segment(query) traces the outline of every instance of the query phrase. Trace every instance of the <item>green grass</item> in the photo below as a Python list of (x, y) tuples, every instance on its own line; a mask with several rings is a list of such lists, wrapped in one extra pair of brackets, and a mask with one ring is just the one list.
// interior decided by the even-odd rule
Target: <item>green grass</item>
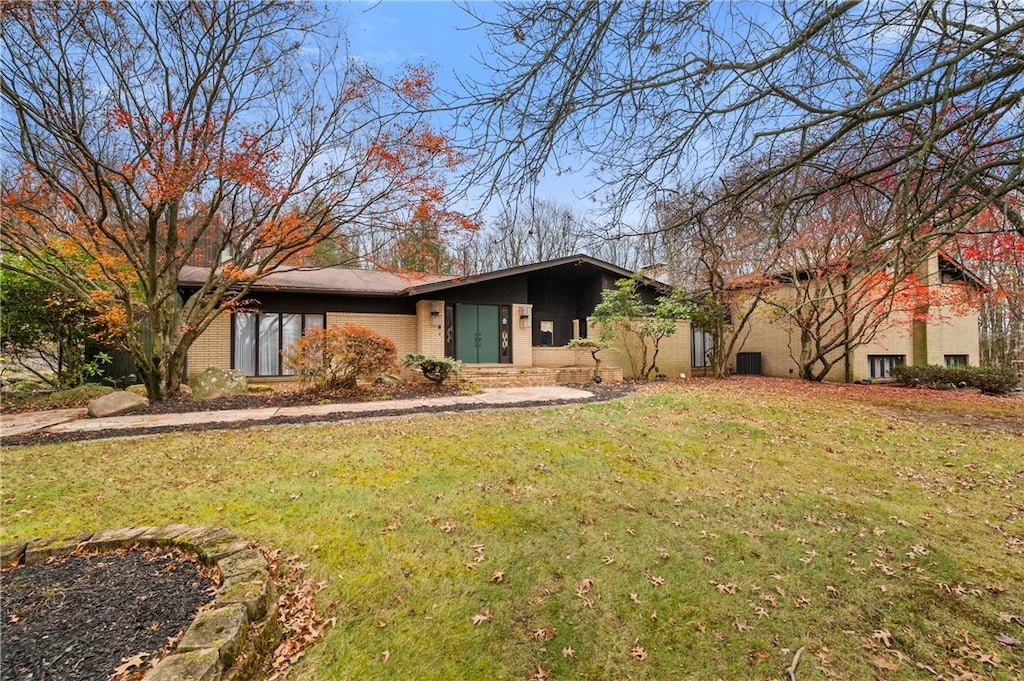
[(311, 427), (290, 427), (13, 449), (3, 451), (3, 539), (25, 539), (135, 524), (186, 522), (227, 526), (264, 545), (298, 556), (326, 586), (318, 595), (322, 608), (337, 623), (294, 670), (295, 679), (527, 679), (542, 667), (555, 679), (785, 679), (796, 649), (806, 647), (796, 678), (913, 679), (973, 673), (979, 678), (1014, 679), (1024, 674), (1024, 648), (998, 644), (996, 635), (1024, 638), (1024, 467), (1021, 402), (869, 387), (858, 391), (791, 381), (694, 381), (614, 403), (523, 411), (436, 415)]

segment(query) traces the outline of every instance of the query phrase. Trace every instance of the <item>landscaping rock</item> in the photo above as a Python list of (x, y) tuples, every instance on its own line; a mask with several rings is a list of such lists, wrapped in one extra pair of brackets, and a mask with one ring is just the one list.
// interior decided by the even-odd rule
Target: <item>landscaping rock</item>
[(147, 390), (145, 385), (139, 384), (135, 384), (137, 385), (126, 386), (125, 391), (136, 395), (147, 396)]
[(139, 542), (141, 536), (154, 528), (146, 526), (97, 531), (87, 542), (87, 549), (94, 551), (115, 550), (123, 548), (128, 548)]
[(224, 580), (251, 574), (259, 574), (267, 572), (267, 563), (258, 549), (247, 549), (217, 560), (217, 566)]
[(14, 542), (10, 543), (0, 544), (0, 568), (4, 568), (21, 562), (27, 546), (27, 542)]
[(217, 597), (217, 603), (227, 605), (239, 604), (244, 606), (248, 619), (254, 621), (262, 619), (266, 614), (269, 605), (273, 598), (273, 584), (268, 573), (265, 569), (248, 575), (230, 578), (220, 587)]
[(192, 381), (192, 395), (195, 400), (204, 400), (217, 398), (226, 395), (241, 395), (248, 393), (248, 384), (244, 375), (241, 371), (233, 369), (224, 369), (216, 367), (209, 367)]
[(31, 542), (26, 546), (22, 562), (26, 565), (33, 565), (44, 561), (51, 556), (59, 556), (69, 554), (92, 537), (92, 533), (84, 533), (68, 539), (44, 539)]
[(204, 649), (214, 649), (218, 651), (222, 665), (229, 668), (243, 645), (248, 622), (245, 605), (233, 604), (228, 606), (201, 612), (186, 631), (176, 650), (182, 652)]
[(130, 413), (146, 409), (149, 405), (148, 399), (144, 396), (124, 391), (116, 391), (92, 400), (88, 404), (87, 415), (92, 418), (100, 418)]
[(201, 649), (192, 651), (178, 653), (169, 656), (162, 660), (157, 666), (144, 677), (144, 681), (216, 681), (221, 678), (221, 668), (218, 651), (214, 649)]

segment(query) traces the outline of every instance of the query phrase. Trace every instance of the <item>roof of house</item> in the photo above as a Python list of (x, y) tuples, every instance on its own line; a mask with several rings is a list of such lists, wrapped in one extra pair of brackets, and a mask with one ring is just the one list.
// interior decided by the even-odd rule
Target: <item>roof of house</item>
[[(340, 293), (377, 296), (398, 296), (406, 294), (410, 288), (418, 284), (451, 278), (417, 273), (397, 273), (377, 270), (332, 267), (328, 268), (308, 269), (302, 268), (279, 270), (265, 276), (253, 284), (253, 289), (317, 293)], [(181, 286), (201, 286), (209, 275), (209, 267), (184, 266), (178, 279)]]
[[(295, 292), (345, 294), (372, 296), (415, 296), (498, 279), (541, 271), (560, 270), (571, 270), (582, 267), (604, 271), (619, 278), (632, 276), (631, 271), (586, 255), (574, 255), (557, 259), (463, 277), (445, 276), (416, 273), (331, 267), (311, 269), (299, 268), (276, 271), (263, 277), (252, 285), (253, 290), (275, 290)], [(209, 267), (184, 266), (179, 277), (179, 286), (201, 286), (209, 275)], [(658, 282), (645, 279), (650, 285), (663, 288)]]

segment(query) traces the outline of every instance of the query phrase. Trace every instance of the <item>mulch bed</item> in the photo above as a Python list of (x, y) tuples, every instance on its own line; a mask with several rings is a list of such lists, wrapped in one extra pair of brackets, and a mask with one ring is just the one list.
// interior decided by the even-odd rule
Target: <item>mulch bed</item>
[(0, 573), (3, 592), (0, 627), (3, 644), (0, 653), (0, 677), (38, 681), (65, 680), (136, 679), (190, 624), (199, 608), (212, 600), (217, 587), (193, 558), (177, 549), (146, 549), (91, 555), (73, 555), (30, 566), (22, 566)]
[[(396, 410), (387, 409), (322, 415), (276, 417), (268, 419), (223, 423), (209, 422), (188, 425), (86, 432), (37, 432), (3, 438), (3, 446), (14, 446), (61, 443), (116, 437), (131, 437), (169, 432), (180, 433), (249, 428), (254, 426), (295, 425), (338, 422), (387, 416), (480, 410), (480, 404), (423, 406), (410, 409)], [(240, 395), (199, 402), (181, 399), (174, 399), (152, 404), (146, 413), (172, 413), (286, 406), (318, 405), (332, 403), (380, 401), (418, 397), (435, 397), (459, 393), (455, 387), (433, 390), (411, 390), (374, 393), (361, 390), (348, 394), (336, 394), (312, 397), (296, 391)], [(627, 382), (597, 384), (591, 383), (568, 386), (585, 390), (593, 394), (589, 399), (525, 402), (504, 405), (487, 405), (486, 409), (525, 408), (607, 401), (632, 394), (635, 390), (635, 383)]]

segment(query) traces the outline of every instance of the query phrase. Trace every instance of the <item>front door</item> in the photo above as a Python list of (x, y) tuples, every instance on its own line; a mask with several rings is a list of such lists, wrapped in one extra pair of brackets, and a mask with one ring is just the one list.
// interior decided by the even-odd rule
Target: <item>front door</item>
[(499, 305), (456, 304), (455, 309), (455, 335), (456, 359), (473, 364), (499, 362)]

